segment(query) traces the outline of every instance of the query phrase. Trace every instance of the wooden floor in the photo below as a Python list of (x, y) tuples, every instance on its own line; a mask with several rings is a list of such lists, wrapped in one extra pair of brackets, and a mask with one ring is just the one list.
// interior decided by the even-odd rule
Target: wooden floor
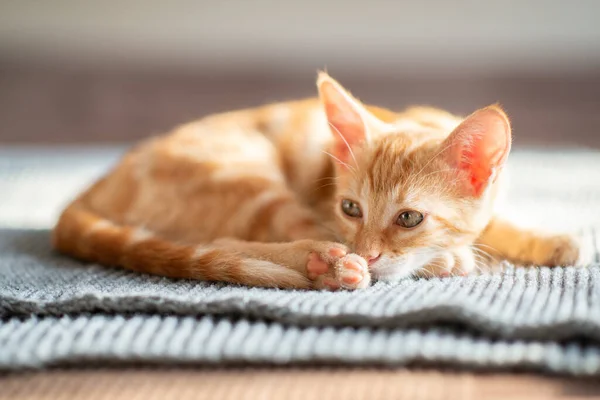
[(59, 400), (63, 399), (92, 400), (169, 400), (173, 399), (258, 400), (328, 400), (332, 399), (355, 400), (405, 399), (416, 400), (514, 400), (587, 399), (600, 398), (600, 381), (571, 380), (562, 378), (527, 375), (452, 373), (431, 371), (336, 369), (309, 370), (305, 369), (268, 369), (254, 370), (248, 369), (220, 370), (169, 369), (139, 370), (62, 371), (16, 375), (0, 377), (0, 400)]
[[(0, 142), (25, 143), (39, 142), (52, 143), (129, 142), (165, 131), (178, 124), (215, 112), (258, 105), (267, 102), (315, 96), (315, 70), (304, 73), (278, 71), (244, 71), (226, 74), (215, 71), (182, 72), (158, 70), (135, 71), (130, 69), (77, 69), (67, 66), (40, 66), (0, 60)], [(406, 76), (391, 72), (374, 74), (364, 71), (339, 76), (329, 71), (363, 101), (398, 109), (411, 104), (428, 104), (443, 107), (460, 114), (467, 114), (490, 103), (499, 102), (505, 106), (513, 122), (515, 145), (574, 146), (600, 147), (600, 72), (554, 75), (514, 74), (482, 77), (430, 75), (426, 76)]]

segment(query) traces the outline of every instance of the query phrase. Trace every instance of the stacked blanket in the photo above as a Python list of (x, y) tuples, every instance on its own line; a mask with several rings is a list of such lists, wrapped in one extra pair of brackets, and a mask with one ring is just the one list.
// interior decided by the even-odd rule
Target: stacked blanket
[(396, 283), (377, 283), (368, 289), (352, 292), (283, 291), (162, 278), (78, 262), (53, 253), (49, 243), (49, 230), (61, 207), (119, 157), (122, 148), (90, 149), (11, 149), (0, 150), (0, 371), (61, 365), (114, 363), (275, 364), (405, 365), (409, 364), (446, 365), (487, 369), (531, 369), (578, 375), (600, 375), (600, 256), (598, 252), (600, 217), (600, 152), (577, 150), (560, 152), (518, 149), (512, 157), (512, 190), (501, 212), (524, 226), (538, 226), (548, 229), (580, 233), (594, 261), (587, 268), (521, 268), (505, 263), (500, 270), (463, 277), (406, 280)]

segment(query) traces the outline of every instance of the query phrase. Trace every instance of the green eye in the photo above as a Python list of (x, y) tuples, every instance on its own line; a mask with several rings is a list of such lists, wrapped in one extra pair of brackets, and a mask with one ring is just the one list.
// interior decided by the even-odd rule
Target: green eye
[(407, 228), (414, 228), (422, 222), (424, 218), (423, 214), (417, 211), (412, 210), (408, 210), (401, 213), (397, 219), (396, 223), (402, 227)]
[(344, 213), (349, 216), (354, 218), (358, 218), (362, 217), (362, 212), (359, 205), (356, 203), (350, 200), (346, 199), (344, 199), (341, 204), (341, 208)]

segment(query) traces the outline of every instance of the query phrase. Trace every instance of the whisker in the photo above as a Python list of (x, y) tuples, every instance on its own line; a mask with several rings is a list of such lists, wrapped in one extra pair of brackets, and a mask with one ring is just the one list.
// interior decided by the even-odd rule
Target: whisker
[(314, 182), (315, 183), (326, 180), (334, 180), (334, 181), (339, 179), (339, 177), (335, 176), (326, 176), (328, 177), (324, 177), (317, 179), (315, 179)]
[(470, 246), (470, 249), (474, 252), (481, 254), (484, 254), (490, 256), (490, 254), (484, 250), (476, 247), (477, 246)]
[(444, 168), (446, 169), (442, 169), (431, 172), (421, 176), (420, 175), (420, 179), (423, 179), (431, 175), (437, 174), (439, 173), (451, 171), (456, 170), (453, 168)]
[(313, 189), (313, 192), (315, 192), (326, 187), (332, 186), (336, 186), (336, 185), (335, 181), (334, 183), (327, 183), (319, 186)]
[(418, 171), (416, 175), (420, 175), (421, 172), (432, 162), (446, 150), (451, 147), (452, 143), (449, 144), (440, 150), (426, 162), (424, 166)]
[(430, 266), (425, 266), (421, 268), (423, 269), (422, 270), (426, 272), (427, 273), (427, 277), (433, 277), (434, 275), (433, 271), (428, 268)]
[(476, 248), (483, 247), (488, 249), (495, 253), (499, 252), (494, 247), (481, 243), (475, 243), (473, 246)]
[(340, 160), (340, 159), (328, 152), (323, 150), (322, 152), (325, 154), (329, 156), (341, 164), (345, 166), (354, 173), (356, 171), (353, 167), (346, 163)]
[(338, 134), (343, 141), (347, 147), (349, 151), (351, 156), (353, 159), (356, 166), (357, 168), (358, 166), (358, 164), (354, 154), (349, 144), (339, 130), (330, 122), (328, 122), (328, 123), (333, 130)]

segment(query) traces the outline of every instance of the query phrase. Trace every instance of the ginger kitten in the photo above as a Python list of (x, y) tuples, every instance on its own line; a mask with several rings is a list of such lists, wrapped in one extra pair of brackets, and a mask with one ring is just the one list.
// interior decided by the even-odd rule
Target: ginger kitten
[(285, 103), (210, 116), (177, 128), (168, 135), (147, 140), (129, 152), (116, 167), (76, 199), (63, 212), (53, 232), (53, 243), (57, 250), (80, 259), (157, 275), (283, 288), (352, 289), (367, 287), (372, 279), (393, 280), (423, 272), (438, 275), (470, 273), (476, 266), (477, 248), (517, 263), (552, 266), (569, 265), (581, 261), (579, 245), (573, 237), (522, 230), (494, 216), (494, 204), (503, 190), (504, 167), (511, 148), (511, 129), (507, 115), (496, 104), (477, 111), (464, 119), (433, 108), (412, 108), (400, 113), (363, 105), (328, 75), (321, 73), (318, 78), (319, 99)]

